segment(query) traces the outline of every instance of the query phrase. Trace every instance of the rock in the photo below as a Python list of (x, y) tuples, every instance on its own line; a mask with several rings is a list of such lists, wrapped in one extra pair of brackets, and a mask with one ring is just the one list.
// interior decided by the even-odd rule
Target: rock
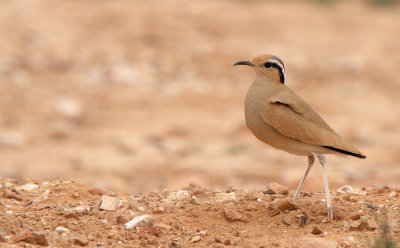
[(397, 192), (393, 191), (390, 193), (389, 193), (388, 197), (391, 198), (393, 198), (397, 196)]
[(342, 194), (346, 194), (348, 190), (353, 190), (353, 187), (349, 185), (345, 185), (343, 186), (338, 189), (337, 190), (338, 193)]
[(19, 201), (23, 200), (23, 198), (19, 196), (19, 195), (14, 192), (13, 192), (8, 189), (4, 189), (4, 197), (7, 199), (14, 199)]
[(10, 240), (10, 243), (15, 243), (26, 240), (27, 239), (32, 237), (33, 236), (33, 232), (31, 231), (26, 231), (26, 232), (14, 235)]
[(335, 241), (326, 239), (327, 238), (311, 237), (303, 237), (294, 240), (290, 240), (288, 244), (289, 246), (287, 247), (306, 248), (337, 248), (339, 244)]
[(292, 225), (292, 221), (290, 217), (286, 216), (283, 216), (282, 218), (282, 222), (288, 226), (291, 226)]
[(268, 189), (262, 192), (265, 194), (276, 194), (276, 192), (271, 189)]
[(160, 214), (165, 212), (165, 209), (163, 207), (159, 206), (156, 206), (151, 209), (152, 213), (156, 214)]
[(157, 227), (149, 226), (145, 227), (141, 227), (140, 230), (142, 232), (144, 232), (150, 235), (158, 237), (161, 235), (161, 229)]
[(4, 188), (11, 188), (12, 187), (12, 183), (8, 182), (6, 182), (3, 184)]
[(179, 190), (175, 192), (171, 192), (168, 197), (167, 200), (172, 201), (182, 201), (191, 199), (190, 195), (187, 191), (183, 190)]
[(48, 246), (48, 240), (47, 242), (46, 238), (44, 234), (39, 234), (33, 233), (33, 237), (27, 241), (29, 242), (29, 243), (42, 246)]
[(296, 205), (287, 199), (279, 199), (277, 203), (276, 204), (276, 208), (280, 210), (280, 211), (284, 211), (288, 210), (289, 211), (297, 209)]
[(91, 207), (89, 206), (79, 206), (74, 209), (75, 210), (77, 214), (84, 215), (88, 214), (91, 210)]
[(235, 194), (235, 192), (230, 192), (232, 193), (217, 193), (215, 196), (215, 203), (221, 203), (234, 202), (234, 204), (237, 200)]
[(201, 236), (197, 235), (195, 236), (193, 236), (190, 240), (189, 242), (191, 243), (195, 243), (200, 241), (202, 239)]
[(0, 235), (0, 243), (6, 242), (7, 241), (4, 236)]
[(349, 225), (349, 230), (352, 231), (372, 231), (378, 228), (377, 225), (370, 220), (365, 219), (362, 219), (354, 221)]
[(278, 194), (285, 195), (287, 195), (289, 193), (289, 189), (286, 187), (280, 184), (272, 182), (272, 183), (269, 184), (269, 189), (270, 189), (274, 192)]
[(50, 200), (52, 199), (48, 198), (40, 201), (35, 202), (31, 202), (33, 203), (27, 205), (27, 208), (31, 209), (42, 210), (48, 208), (50, 208)]
[(356, 220), (360, 219), (360, 218), (362, 215), (362, 213), (358, 212), (354, 212), (350, 214), (348, 218), (352, 220)]
[(232, 209), (224, 208), (224, 214), (227, 220), (230, 221), (237, 221), (248, 222), (249, 220), (247, 216), (243, 214), (238, 212), (238, 211)]
[(214, 238), (214, 242), (218, 243), (222, 243), (222, 238), (220, 236), (217, 236)]
[(260, 201), (258, 200), (262, 201), (261, 200), (259, 197), (259, 193), (262, 194), (259, 192), (255, 191), (251, 191), (247, 193), (246, 192), (245, 198), (246, 200), (253, 201)]
[(318, 235), (322, 233), (322, 231), (319, 227), (315, 226), (314, 226), (311, 232), (312, 234), (317, 235)]
[(75, 119), (79, 118), (82, 114), (82, 108), (79, 102), (74, 99), (66, 97), (60, 97), (57, 101), (55, 105), (56, 108), (59, 113), (64, 116), (68, 118)]
[(38, 188), (39, 186), (35, 184), (24, 184), (24, 185), (16, 187), (15, 186), (15, 190), (16, 192), (25, 191), (32, 191)]
[(227, 193), (235, 192), (239, 189), (233, 187), (233, 185), (229, 184), (228, 185), (226, 192)]
[(380, 208), (381, 207), (374, 204), (365, 202), (363, 203), (369, 208), (376, 210)]
[(88, 239), (82, 236), (78, 236), (80, 237), (74, 237), (72, 238), (73, 244), (81, 246), (85, 246), (88, 245), (89, 241)]
[(352, 190), (348, 190), (347, 193), (353, 195), (362, 196), (366, 196), (367, 194), (367, 192), (361, 189), (354, 189)]
[(367, 191), (365, 191), (361, 189), (356, 189), (349, 185), (345, 185), (341, 187), (337, 190), (338, 193), (343, 194), (359, 195), (363, 196), (367, 195)]
[(128, 220), (123, 216), (120, 215), (116, 217), (116, 223), (119, 224), (124, 224), (128, 222)]
[(62, 226), (59, 226), (55, 228), (55, 231), (59, 233), (68, 234), (70, 233), (70, 230), (69, 229)]
[(227, 246), (231, 245), (231, 243), (230, 239), (226, 239), (223, 244)]
[(27, 183), (27, 184), (22, 185), (14, 188), (15, 191), (19, 193), (21, 191), (31, 191), (36, 189), (40, 187), (39, 186), (35, 184), (31, 183)]
[(102, 189), (98, 188), (93, 188), (89, 190), (89, 194), (90, 193), (93, 195), (97, 195), (102, 196), (106, 194), (106, 191)]
[(46, 239), (44, 234), (38, 234), (31, 231), (29, 231), (19, 234), (16, 235), (11, 238), (10, 243), (16, 243), (22, 241), (35, 245), (46, 246), (48, 246), (48, 243)]
[(113, 197), (108, 196), (104, 195), (103, 194), (102, 199), (100, 206), (100, 209), (103, 210), (110, 211), (114, 211), (121, 205), (121, 201)]
[(134, 218), (130, 221), (124, 224), (127, 229), (132, 229), (130, 228), (135, 227), (152, 226), (154, 222), (154, 221), (152, 217), (148, 215), (142, 215)]
[(279, 209), (275, 209), (270, 212), (270, 216), (272, 217), (279, 214), (280, 212), (280, 210)]

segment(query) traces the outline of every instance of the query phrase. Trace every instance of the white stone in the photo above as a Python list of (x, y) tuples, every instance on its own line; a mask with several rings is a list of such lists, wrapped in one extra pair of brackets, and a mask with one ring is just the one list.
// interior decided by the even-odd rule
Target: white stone
[(347, 193), (348, 190), (352, 190), (353, 188), (353, 187), (349, 185), (345, 185), (343, 186), (338, 189), (337, 190), (338, 193), (343, 194)]
[(66, 97), (60, 97), (57, 101), (55, 106), (59, 113), (69, 118), (76, 118), (82, 115), (82, 109), (80, 104), (74, 99)]
[(232, 193), (219, 193), (215, 195), (215, 203), (220, 203), (233, 202), (237, 202), (236, 197), (234, 192), (230, 192)]
[(55, 231), (59, 233), (63, 233), (68, 234), (70, 233), (70, 230), (69, 229), (62, 226), (57, 226), (59, 227), (56, 227)]
[(100, 209), (103, 210), (110, 211), (114, 211), (121, 205), (121, 201), (115, 198), (116, 197), (112, 197), (104, 195), (103, 194), (102, 199), (100, 206)]
[(191, 199), (190, 194), (186, 191), (182, 190), (178, 190), (180, 191), (172, 192), (168, 195), (167, 201), (174, 201), (172, 202), (178, 201), (189, 200)]
[(131, 229), (133, 227), (147, 226), (151, 226), (153, 223), (153, 219), (151, 216), (147, 215), (142, 215), (134, 218), (130, 221), (124, 224), (127, 229)]
[(6, 182), (6, 184), (5, 182), (3, 186), (6, 188), (11, 188), (12, 186), (13, 185), (9, 182)]
[(86, 213), (90, 212), (90, 207), (86, 206), (79, 206), (75, 208), (76, 212), (79, 213)]
[(29, 183), (27, 184), (25, 184), (21, 186), (16, 187), (15, 190), (18, 191), (32, 191), (38, 188), (39, 186), (35, 184)]

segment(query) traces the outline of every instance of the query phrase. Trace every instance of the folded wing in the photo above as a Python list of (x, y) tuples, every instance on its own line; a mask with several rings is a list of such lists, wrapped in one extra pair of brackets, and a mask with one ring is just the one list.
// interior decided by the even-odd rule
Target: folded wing
[(366, 158), (356, 148), (350, 145), (331, 128), (308, 104), (293, 92), (288, 90), (276, 95), (273, 99), (267, 99), (266, 104), (265, 112), (260, 114), (264, 121), (283, 135), (309, 144), (318, 145), (337, 152), (361, 158)]

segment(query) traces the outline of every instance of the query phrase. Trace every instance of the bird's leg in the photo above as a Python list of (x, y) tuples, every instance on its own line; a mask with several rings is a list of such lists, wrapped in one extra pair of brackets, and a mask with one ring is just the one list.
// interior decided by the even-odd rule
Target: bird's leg
[(319, 160), (319, 161), (323, 168), (324, 187), (325, 189), (327, 206), (328, 210), (328, 217), (332, 219), (333, 219), (333, 210), (330, 198), (329, 188), (328, 184), (328, 180), (326, 170), (326, 165), (325, 167), (326, 160), (324, 156), (320, 154), (318, 154), (316, 155)]
[(313, 155), (309, 155), (308, 158), (308, 166), (306, 171), (299, 185), (293, 198), (293, 201), (295, 201), (298, 197), (300, 193), (301, 189), (308, 174), (310, 170), (314, 163), (315, 159)]

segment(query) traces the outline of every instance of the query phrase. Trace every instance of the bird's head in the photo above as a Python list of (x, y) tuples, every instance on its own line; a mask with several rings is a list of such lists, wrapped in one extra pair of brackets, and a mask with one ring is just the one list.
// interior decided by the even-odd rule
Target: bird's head
[(285, 82), (284, 65), (281, 59), (276, 56), (272, 55), (264, 54), (262, 54), (258, 56), (249, 61), (240, 61), (234, 64), (234, 66), (239, 65), (245, 65), (250, 66), (256, 71), (257, 75), (262, 76), (260, 75), (265, 76), (275, 82), (278, 82), (283, 84)]

